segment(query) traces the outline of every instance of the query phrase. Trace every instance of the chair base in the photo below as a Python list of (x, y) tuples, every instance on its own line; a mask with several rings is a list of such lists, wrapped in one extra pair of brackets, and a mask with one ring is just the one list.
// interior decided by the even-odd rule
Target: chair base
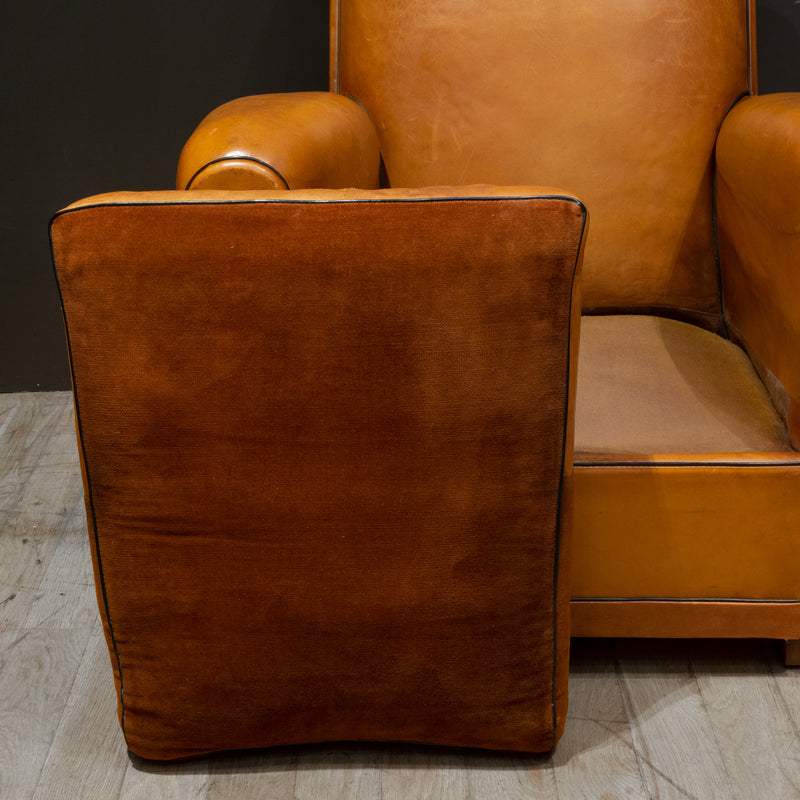
[(610, 600), (573, 598), (571, 606), (571, 633), (573, 637), (636, 638), (755, 638), (783, 640), (786, 666), (800, 666), (800, 602), (688, 600)]
[(784, 664), (788, 667), (796, 667), (800, 666), (800, 639), (786, 639), (784, 642)]

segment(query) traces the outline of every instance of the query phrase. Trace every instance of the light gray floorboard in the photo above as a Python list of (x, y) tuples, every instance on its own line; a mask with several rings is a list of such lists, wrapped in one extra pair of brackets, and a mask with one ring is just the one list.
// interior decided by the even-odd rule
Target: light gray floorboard
[(653, 642), (643, 641), (623, 642), (619, 647), (618, 671), (627, 714), (631, 724), (634, 745), (648, 798), (701, 798), (711, 800), (736, 797), (709, 714), (705, 707), (688, 657), (676, 650), (673, 642)]
[(90, 639), (71, 691), (34, 794), (34, 800), (75, 800), (75, 798), (116, 800), (129, 764), (126, 747), (120, 735), (116, 712), (116, 702), (108, 653), (100, 628), (88, 634)]
[(496, 800), (645, 800), (669, 798), (781, 800), (800, 797), (800, 669), (784, 668), (777, 645), (767, 642), (576, 641), (573, 646), (570, 683), (570, 711), (565, 734), (555, 754), (531, 757), (406, 745), (319, 745), (220, 755), (180, 764), (152, 764), (129, 756), (119, 728), (110, 662), (96, 607), (70, 397), (63, 393), (0, 395), (0, 800), (336, 800)]
[(743, 642), (729, 650), (724, 660), (706, 643), (696, 645), (691, 661), (695, 677), (717, 741), (724, 766), (739, 797), (744, 799), (770, 797), (789, 800), (800, 797), (800, 741), (792, 718), (787, 714), (778, 682), (772, 678), (764, 647), (754, 647), (751, 642)]
[(4, 800), (27, 800), (33, 796), (43, 768), (51, 752), (53, 742), (68, 703), (78, 667), (89, 635), (87, 631), (64, 631), (30, 630), (0, 634), (0, 797)]
[(616, 668), (613, 642), (574, 640), (572, 648), (572, 661), (570, 673), (570, 711), (564, 735), (553, 757), (559, 796), (571, 800), (595, 800), (599, 798), (622, 798), (638, 800), (649, 797), (634, 746), (632, 727), (627, 715), (623, 691)]

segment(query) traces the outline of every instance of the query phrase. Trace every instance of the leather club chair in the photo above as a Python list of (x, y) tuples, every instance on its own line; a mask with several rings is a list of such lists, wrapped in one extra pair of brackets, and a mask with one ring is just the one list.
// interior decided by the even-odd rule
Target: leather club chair
[[(419, 0), (332, 0), (330, 90), (233, 100), (204, 119), (180, 155), (176, 194), (96, 197), (57, 216), (52, 233), (70, 345), (98, 589), (129, 745), (139, 754), (166, 759), (214, 749), (324, 738), (395, 738), (535, 750), (553, 746), (565, 708), (564, 583), (569, 565), (569, 494), (573, 490), (571, 622), (573, 636), (800, 638), (800, 313), (800, 202), (800, 99), (794, 95), (757, 96), (754, 4), (745, 0), (634, 2)], [(583, 253), (581, 345), (577, 368), (573, 481), (546, 426), (571, 439), (570, 403), (554, 418), (548, 400), (569, 398), (577, 327), (565, 294), (581, 244), (582, 209), (571, 196), (585, 202), (593, 221)], [(338, 319), (336, 301), (353, 296), (336, 285), (331, 266), (345, 252), (363, 278), (382, 259), (417, 276), (408, 294), (386, 276), (368, 281), (370, 302)], [(451, 388), (481, 445), (482, 459), (466, 458), (441, 424), (422, 458), (413, 435), (423, 407), (448, 414)], [(549, 308), (547, 334), (531, 339), (530, 358), (519, 358), (519, 330), (493, 317), (496, 295), (540, 333), (532, 294), (517, 272), (526, 260), (545, 272), (534, 293)], [(527, 444), (532, 443), (541, 487), (559, 475), (563, 494), (544, 503), (546, 522), (520, 490)], [(496, 262), (486, 251), (487, 224), (510, 198), (534, 204), (528, 221), (502, 213), (508, 240), (494, 236)], [(432, 371), (408, 391), (410, 329), (424, 340)], [(495, 495), (470, 518), (468, 542), (457, 524), (485, 468)], [(252, 534), (277, 507), (291, 535), (267, 545)], [(461, 281), (460, 261), (506, 269), (482, 285)], [(448, 306), (457, 330), (429, 331), (417, 315)], [(442, 495), (446, 531), (428, 543), (421, 531)], [(320, 541), (316, 527), (342, 493), (347, 501)], [(569, 193), (477, 189), (474, 185), (563, 187)], [(374, 496), (366, 518), (350, 536), (356, 499)], [(539, 671), (509, 645), (514, 629), (535, 656)], [(199, 640), (206, 649), (205, 666), (183, 672)], [(364, 665), (340, 685), (330, 685), (330, 657), (334, 671)], [(483, 401), (499, 402), (507, 380), (519, 380), (494, 417)], [(241, 711), (254, 681), (264, 707)], [(355, 453), (346, 465), (332, 451), (345, 439)], [(277, 291), (253, 279), (254, 272), (276, 273)], [(307, 363), (322, 376), (318, 387), (302, 384)], [(345, 423), (326, 422), (332, 394)], [(240, 454), (260, 467), (258, 480), (241, 468)], [(535, 397), (526, 381), (544, 360)], [(301, 451), (292, 453), (277, 430), (288, 430)], [(398, 454), (386, 469), (374, 448)], [(386, 382), (364, 382), (390, 365)], [(275, 404), (275, 427), (262, 417)], [(286, 399), (300, 390), (304, 408)]]
[(583, 269), (583, 313), (576, 413), (572, 634), (579, 636), (690, 637), (750, 637), (788, 640), (787, 662), (800, 658), (800, 315), (800, 94), (757, 95), (754, 0), (586, 3), (579, 0), (503, 0), (496, 2), (332, 0), (331, 93), (252, 97), (226, 104), (202, 122), (182, 153), (178, 175), (180, 188), (337, 184), (346, 163), (358, 167), (375, 134), (381, 144), (383, 184), (398, 187), (474, 183), (555, 185), (574, 193), (586, 204), (592, 219)]

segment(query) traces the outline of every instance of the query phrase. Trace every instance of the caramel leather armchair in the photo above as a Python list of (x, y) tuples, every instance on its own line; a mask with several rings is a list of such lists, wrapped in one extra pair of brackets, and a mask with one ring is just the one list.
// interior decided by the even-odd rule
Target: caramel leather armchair
[[(578, 0), (333, 0), (331, 7), (331, 91), (243, 98), (219, 108), (202, 122), (180, 155), (177, 193), (113, 194), (80, 202), (57, 215), (50, 230), (66, 320), (97, 589), (128, 746), (146, 758), (179, 758), (213, 750), (328, 739), (396, 739), (519, 750), (551, 749), (564, 728), (570, 595), (573, 636), (800, 637), (800, 387), (799, 242), (800, 98), (756, 96), (754, 7), (745, 0), (586, 3)], [(593, 220), (584, 249), (584, 201)]]
[[(331, 92), (253, 97), (226, 104), (202, 122), (182, 153), (178, 174), (179, 188), (337, 186), (357, 180), (364, 186), (415, 187), (442, 184), (544, 184), (564, 187), (584, 201), (592, 217), (583, 270), (583, 317), (575, 433), (575, 517), (571, 631), (576, 636), (763, 637), (790, 641), (787, 659), (797, 664), (800, 629), (800, 283), (800, 95), (757, 96), (754, 1), (734, 0), (587, 3), (577, 0), (405, 0), (388, 4), (369, 0), (333, 0), (331, 7)], [(383, 158), (380, 179), (373, 158), (377, 145)]]

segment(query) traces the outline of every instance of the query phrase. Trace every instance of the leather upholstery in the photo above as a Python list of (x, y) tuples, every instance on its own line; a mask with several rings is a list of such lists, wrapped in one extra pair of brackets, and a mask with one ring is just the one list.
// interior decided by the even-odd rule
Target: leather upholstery
[[(800, 528), (800, 508), (796, 498), (800, 471), (800, 458), (794, 453), (754, 459), (740, 453), (708, 460), (671, 457), (607, 461), (588, 459), (577, 454), (575, 470), (575, 521), (573, 569), (573, 596), (580, 599), (676, 599), (762, 601), (800, 598), (800, 573), (797, 568), (797, 532)], [(657, 617), (638, 635), (664, 636)], [(708, 629), (702, 636), (716, 635)]]
[(580, 301), (572, 286), (579, 269), (586, 214), (578, 200), (529, 189), (469, 187), (460, 190), (120, 193), (86, 200), (57, 215), (50, 230), (66, 320), (98, 597), (117, 682), (120, 718), (129, 748), (142, 757), (168, 759), (227, 749), (343, 739), (388, 739), (527, 751), (551, 750), (563, 730), (567, 704), (573, 404)]
[(744, 341), (781, 383), (792, 400), (790, 413), (792, 440), (800, 448), (800, 428), (796, 404), (800, 401), (800, 318), (796, 299), (800, 294), (800, 204), (797, 199), (800, 182), (800, 149), (796, 134), (800, 127), (800, 93), (747, 98), (730, 113), (721, 129), (717, 153), (718, 173), (717, 187), (720, 246), (723, 262), (723, 281), (726, 315)]
[(378, 187), (380, 160), (379, 146), (373, 125), (364, 110), (348, 98), (322, 91), (241, 98), (230, 102), (211, 112), (201, 123), (182, 151), (178, 166), (176, 185), (177, 189), (268, 189), (342, 188), (353, 187), (368, 189)]
[(584, 0), (502, 0), (488, 4), (483, 0), (412, 0), (388, 4), (365, 0), (341, 0), (334, 80), (337, 90), (359, 100), (376, 123), (389, 182), (395, 186), (530, 182), (569, 187), (592, 209), (592, 233), (587, 243), (583, 277), (585, 308), (665, 307), (718, 312), (718, 289), (712, 230), (712, 164), (715, 138), (724, 115), (739, 95), (748, 90), (747, 15), (743, 0), (589, 3)]
[(579, 368), (576, 418), (575, 515), (573, 571), (574, 635), (749, 636), (792, 638), (800, 631), (800, 572), (797, 561), (797, 532), (800, 528), (800, 455), (792, 449), (782, 420), (745, 353), (730, 341), (685, 323), (651, 317), (584, 317)]
[[(747, 0), (620, 0), (596, 5), (576, 0), (401, 0), (331, 0), (331, 93), (255, 97), (235, 102), (203, 121), (181, 156), (179, 187), (375, 187), (379, 147), (382, 183), (407, 201), (426, 196), (427, 185), (480, 183), (558, 185), (584, 200), (593, 218), (584, 261), (582, 356), (569, 352), (580, 383), (575, 426), (567, 414), (565, 435), (576, 438), (574, 482), (563, 482), (565, 504), (574, 496), (574, 634), (590, 636), (762, 636), (800, 639), (800, 457), (800, 316), (798, 312), (800, 101), (796, 96), (755, 96), (754, 3)], [(411, 230), (389, 224), (373, 263), (419, 245)], [(440, 254), (479, 217), (438, 219), (440, 234), (425, 241)], [(303, 228), (284, 241), (288, 253), (302, 244), (324, 253), (332, 232)], [(236, 269), (252, 266), (250, 240), (231, 237), (225, 263)], [(362, 411), (380, 416), (388, 398), (369, 396)], [(100, 408), (93, 447), (103, 445), (102, 424), (117, 418)], [(528, 240), (509, 229), (512, 262)], [(235, 327), (214, 317), (208, 329), (227, 338)], [(564, 323), (563, 308), (545, 324), (552, 335)], [(503, 580), (507, 551), (492, 568), (492, 580)], [(440, 727), (436, 741), (470, 742)], [(433, 270), (431, 289), (440, 294), (445, 273)], [(514, 279), (508, 287), (528, 298), (528, 283)], [(489, 745), (535, 747), (495, 736)], [(504, 514), (485, 514), (489, 536)], [(357, 725), (349, 730), (383, 736), (389, 731)], [(475, 613), (477, 635), (486, 634), (485, 618)], [(535, 746), (554, 741), (559, 722)], [(88, 314), (74, 294), (72, 314)], [(564, 695), (557, 689), (556, 718), (563, 711)], [(520, 564), (531, 554), (521, 536)], [(554, 220), (553, 234), (558, 240), (566, 230)], [(134, 196), (111, 199), (112, 204), (137, 202)], [(401, 736), (422, 736), (412, 724)], [(504, 490), (516, 502), (513, 480)], [(309, 314), (311, 332), (321, 324)]]
[(792, 450), (785, 427), (767, 391), (744, 351), (726, 339), (687, 323), (649, 316), (626, 315), (586, 317), (582, 328), (575, 449), (585, 456), (625, 457), (662, 454), (759, 453), (783, 453)]
[[(658, 636), (665, 638), (765, 638), (783, 640), (790, 642), (797, 641), (797, 633), (800, 628), (800, 605), (796, 601), (750, 602), (700, 599), (696, 600), (620, 600), (606, 599), (601, 601), (577, 599), (572, 604), (571, 620), (573, 636), (595, 636), (599, 630), (609, 637), (641, 637), (644, 631), (653, 630), (653, 619), (658, 619)], [(791, 665), (798, 666), (795, 659)]]
[[(583, 282), (585, 309), (654, 308), (673, 314), (719, 315), (719, 290), (712, 221), (713, 148), (725, 111), (752, 85), (748, 56), (749, 18), (746, 0), (681, 1), (659, 6), (626, 0), (615, 10), (574, 0), (477, 2), (409, 0), (389, 5), (368, 0), (332, 0), (332, 89), (360, 102), (375, 125), (385, 168), (384, 183), (398, 187), (478, 183), (568, 186), (594, 208), (592, 235), (587, 244)], [(244, 132), (239, 119), (230, 124), (224, 147), (199, 152), (181, 172), (179, 183), (216, 157), (247, 152), (272, 164), (271, 141), (280, 155), (286, 148), (279, 117), (264, 136), (258, 119), (269, 120), (273, 99), (265, 96), (248, 99), (253, 127)], [(305, 112), (311, 130), (329, 130), (327, 116), (318, 106)], [(310, 166), (320, 162), (313, 146), (304, 156)], [(217, 188), (239, 186), (220, 177)], [(206, 137), (205, 123), (196, 136)], [(626, 170), (615, 167), (624, 158)]]

